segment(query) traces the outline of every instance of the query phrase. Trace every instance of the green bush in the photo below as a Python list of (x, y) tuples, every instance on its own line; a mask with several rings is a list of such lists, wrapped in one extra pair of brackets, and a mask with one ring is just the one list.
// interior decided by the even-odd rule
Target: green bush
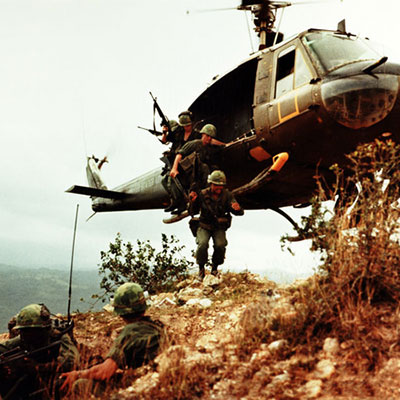
[[(305, 333), (304, 337), (313, 337), (319, 331), (323, 330), (330, 334), (334, 333), (342, 341), (350, 341), (357, 357), (365, 357), (372, 366), (381, 355), (387, 355), (400, 339), (400, 332), (390, 330), (388, 321), (395, 317), (400, 298), (400, 232), (399, 227), (400, 211), (398, 201), (400, 194), (400, 172), (398, 166), (400, 158), (400, 146), (390, 141), (377, 141), (359, 146), (356, 151), (348, 156), (348, 164), (345, 169), (333, 166), (337, 179), (331, 193), (322, 191), (314, 201), (311, 215), (303, 219), (298, 235), (312, 240), (311, 249), (321, 251), (322, 263), (317, 270), (316, 285), (308, 289), (302, 297), (311, 311), (304, 325)], [(323, 205), (325, 199), (336, 199), (334, 211), (329, 219)]]
[(171, 291), (178, 282), (187, 278), (189, 269), (194, 264), (178, 254), (185, 246), (179, 246), (178, 240), (173, 235), (169, 238), (164, 234), (162, 234), (162, 250), (158, 252), (151, 245), (148, 240), (144, 241), (136, 240), (136, 248), (129, 242), (123, 242), (119, 233), (117, 233), (114, 243), (110, 242), (108, 251), (101, 251), (101, 261), (99, 273), (102, 277), (100, 287), (108, 293), (112, 293), (116, 287), (126, 282), (135, 282), (141, 285), (143, 289), (152, 294), (163, 291)]

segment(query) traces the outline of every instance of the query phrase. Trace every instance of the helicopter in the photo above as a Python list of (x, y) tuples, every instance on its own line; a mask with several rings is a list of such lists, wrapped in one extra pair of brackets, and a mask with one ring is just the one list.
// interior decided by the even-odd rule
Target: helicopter
[[(289, 206), (306, 207), (317, 188), (315, 177), (317, 171), (327, 185), (333, 184), (335, 177), (330, 168), (332, 164), (346, 165), (346, 155), (360, 144), (384, 136), (399, 142), (400, 103), (398, 99), (400, 66), (374, 50), (369, 41), (347, 32), (344, 20), (340, 22), (336, 30), (309, 29), (286, 39), (275, 25), (278, 10), (291, 6), (290, 2), (265, 0), (253, 1), (243, 0), (237, 9), (251, 12), (260, 41), (259, 50), (222, 76), (216, 76), (210, 86), (186, 108), (194, 114), (194, 123), (204, 121), (217, 127), (218, 139), (226, 144), (221, 152), (219, 167), (226, 173), (228, 186), (244, 209), (270, 209), (278, 212), (293, 223), (290, 217), (281, 208)], [(74, 185), (67, 192), (91, 196), (94, 212), (155, 209), (165, 208), (169, 203), (169, 198), (161, 183), (161, 167), (149, 172), (111, 190), (104, 184), (96, 157), (88, 157), (86, 166), (89, 187)], [(268, 173), (272, 170), (278, 171), (272, 176)]]

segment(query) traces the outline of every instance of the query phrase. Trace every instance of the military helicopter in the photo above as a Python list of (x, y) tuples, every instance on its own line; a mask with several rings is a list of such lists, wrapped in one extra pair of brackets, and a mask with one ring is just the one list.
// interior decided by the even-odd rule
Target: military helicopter
[[(275, 25), (277, 10), (293, 5), (289, 2), (264, 0), (254, 1), (243, 0), (237, 9), (251, 11), (260, 40), (259, 50), (227, 73), (214, 79), (211, 85), (188, 106), (196, 122), (212, 123), (217, 127), (219, 140), (227, 143), (222, 152), (219, 167), (227, 174), (228, 186), (245, 209), (273, 209), (293, 223), (292, 219), (280, 208), (288, 206), (300, 207), (307, 206), (316, 189), (316, 170), (329, 186), (335, 179), (329, 167), (335, 163), (345, 166), (345, 155), (361, 143), (370, 141), (383, 135), (399, 142), (400, 102), (398, 98), (400, 67), (375, 51), (367, 39), (363, 39), (347, 32), (344, 21), (339, 22), (337, 30), (309, 29), (285, 40)], [(89, 187), (73, 185), (67, 192), (91, 196), (94, 212), (130, 210), (162, 209), (170, 202), (161, 182), (161, 167), (110, 190), (103, 183), (95, 156), (87, 159), (87, 174)], [(271, 177), (270, 170), (278, 172)]]

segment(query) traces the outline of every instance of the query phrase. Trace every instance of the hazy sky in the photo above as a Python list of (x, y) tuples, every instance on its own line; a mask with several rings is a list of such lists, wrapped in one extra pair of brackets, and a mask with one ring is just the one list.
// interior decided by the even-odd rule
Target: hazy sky
[[(245, 12), (235, 11), (197, 12), (204, 9), (235, 7), (240, 1), (226, 0), (146, 0), (0, 0), (0, 146), (1, 150), (0, 239), (0, 263), (25, 266), (48, 266), (69, 267), (75, 209), (80, 204), (75, 260), (75, 268), (95, 268), (100, 260), (100, 254), (120, 231), (124, 240), (148, 239), (155, 245), (160, 242), (161, 232), (176, 235), (187, 248), (187, 253), (196, 246), (185, 221), (170, 225), (162, 224), (163, 210), (98, 214), (88, 222), (84, 222), (91, 214), (90, 199), (63, 192), (73, 184), (86, 184), (85, 165), (87, 155), (108, 156), (110, 161), (102, 170), (107, 185), (111, 188), (160, 165), (159, 157), (165, 149), (154, 137), (135, 126), (152, 126), (152, 103), (148, 92), (153, 91), (169, 118), (175, 118), (179, 112), (187, 108), (215, 76), (232, 68), (252, 52)], [(282, 234), (292, 231), (286, 220), (270, 211), (252, 212), (234, 219), (232, 228), (228, 232), (229, 243), (225, 268), (233, 270), (250, 270), (283, 278), (288, 271), (298, 275), (311, 273), (316, 261), (309, 255), (307, 242), (294, 245), (297, 257), (281, 252), (279, 240)], [(288, 36), (311, 27), (335, 29), (338, 21), (346, 16), (348, 31), (376, 40), (395, 50), (400, 33), (398, 0), (340, 0), (322, 4), (286, 8), (281, 30)], [(299, 219), (301, 212), (288, 209), (289, 213)], [(256, 35), (252, 33), (252, 46), (257, 47)]]

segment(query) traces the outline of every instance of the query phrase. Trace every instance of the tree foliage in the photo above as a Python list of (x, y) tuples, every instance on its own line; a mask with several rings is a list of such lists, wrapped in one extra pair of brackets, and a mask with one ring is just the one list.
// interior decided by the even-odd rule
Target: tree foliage
[(169, 239), (165, 234), (162, 234), (162, 250), (157, 252), (148, 240), (144, 241), (136, 240), (136, 247), (130, 242), (123, 242), (120, 233), (117, 233), (115, 241), (110, 243), (108, 251), (101, 251), (101, 261), (99, 273), (102, 277), (100, 287), (108, 293), (113, 292), (116, 287), (126, 282), (135, 282), (141, 285), (144, 290), (153, 293), (172, 290), (177, 283), (187, 277), (189, 268), (194, 264), (180, 255), (180, 251), (185, 247), (179, 245), (179, 242), (173, 234)]

